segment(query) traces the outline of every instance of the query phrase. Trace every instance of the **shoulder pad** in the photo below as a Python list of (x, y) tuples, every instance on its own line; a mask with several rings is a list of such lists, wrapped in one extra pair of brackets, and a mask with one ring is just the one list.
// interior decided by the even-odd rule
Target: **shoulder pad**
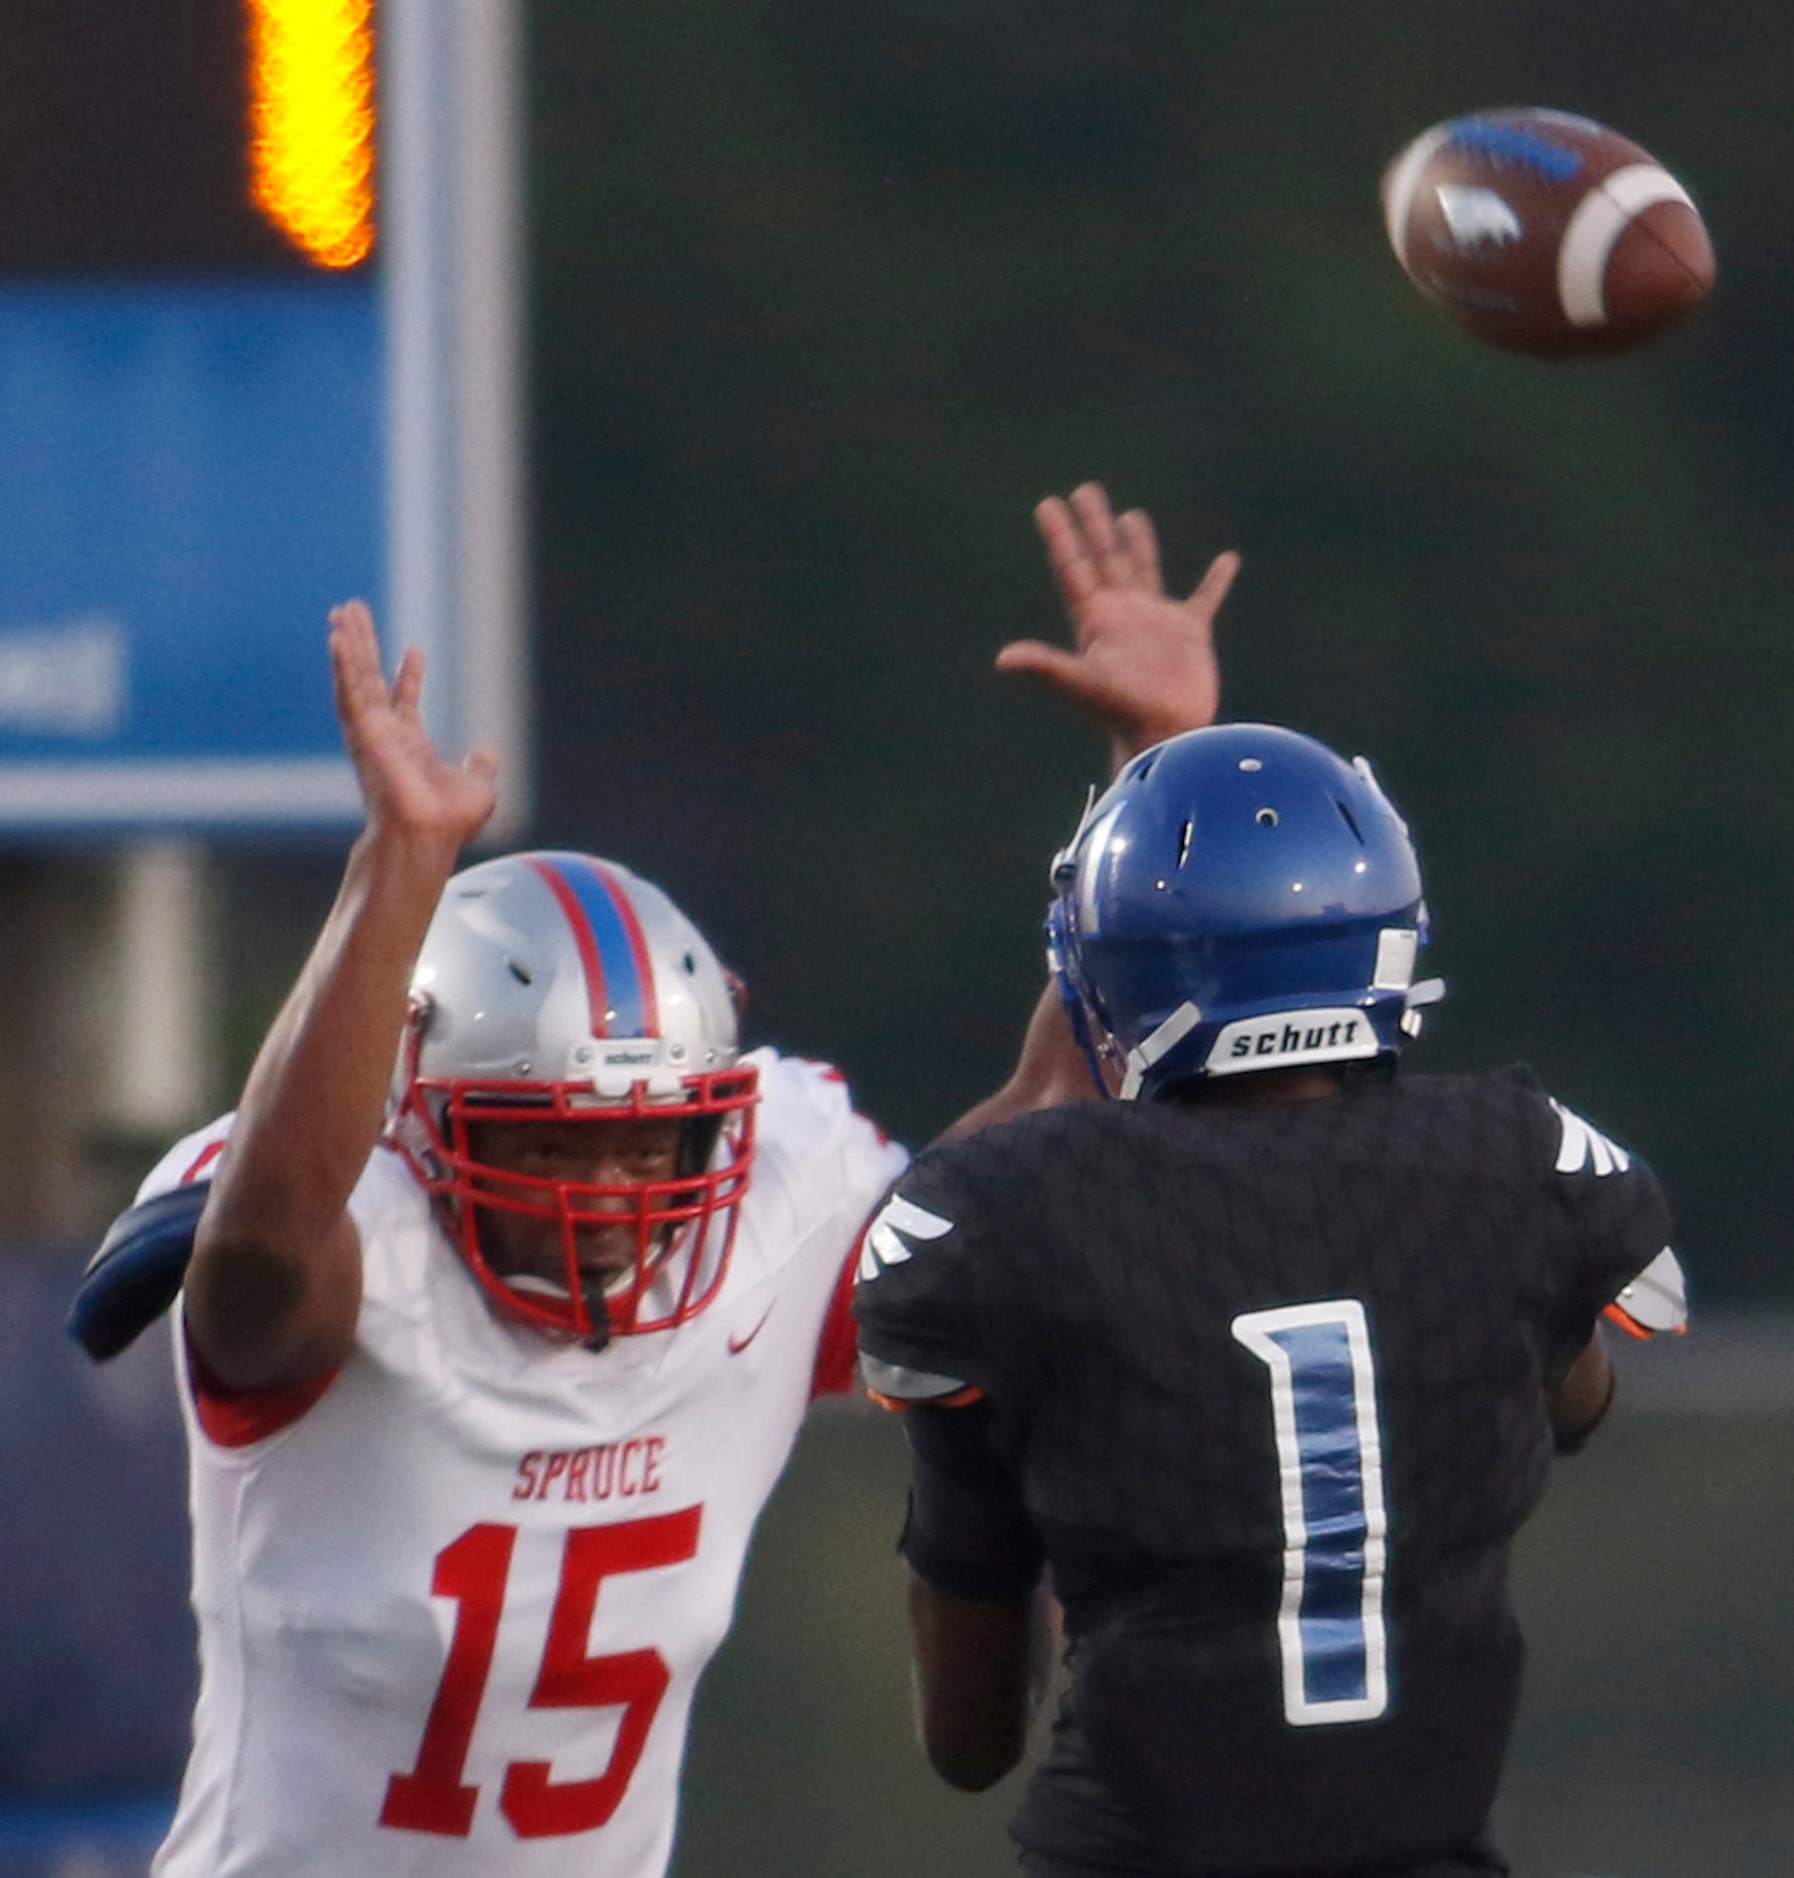
[(67, 1332), (98, 1362), (118, 1355), (171, 1306), (179, 1292), (192, 1254), (194, 1234), (209, 1191), (209, 1182), (199, 1180), (135, 1204), (115, 1221), (86, 1267), (67, 1320)]

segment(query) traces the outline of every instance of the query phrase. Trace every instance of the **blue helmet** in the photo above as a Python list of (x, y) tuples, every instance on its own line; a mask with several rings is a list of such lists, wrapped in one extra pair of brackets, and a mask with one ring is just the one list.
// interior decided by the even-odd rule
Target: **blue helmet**
[(1419, 1026), (1418, 1007), (1443, 995), (1438, 980), (1416, 985), (1413, 968), (1428, 927), (1418, 862), (1405, 824), (1361, 757), (1349, 763), (1308, 736), (1267, 725), (1235, 724), (1184, 733), (1141, 753), (1090, 808), (1052, 868), (1056, 897), (1048, 916), (1049, 958), (1101, 1086), (1126, 1098), (1152, 1098), (1174, 1081), (1293, 1066), (1391, 1059)]

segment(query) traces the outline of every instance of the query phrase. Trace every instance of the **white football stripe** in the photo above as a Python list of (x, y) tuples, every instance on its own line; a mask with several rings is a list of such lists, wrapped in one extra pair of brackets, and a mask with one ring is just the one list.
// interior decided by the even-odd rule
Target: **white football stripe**
[(871, 1274), (881, 1267), (892, 1266), (908, 1261), (913, 1255), (912, 1250), (888, 1224), (881, 1220), (874, 1224), (868, 1233), (866, 1243), (866, 1257), (862, 1259), (862, 1270)]
[(1674, 201), (1693, 206), (1684, 188), (1660, 166), (1650, 163), (1630, 165), (1615, 172), (1583, 198), (1571, 216), (1558, 252), (1558, 289), (1563, 312), (1573, 325), (1588, 327), (1606, 323), (1604, 276), (1612, 251), (1624, 229), (1643, 210), (1659, 202)]
[(909, 1237), (930, 1240), (942, 1237), (953, 1229), (952, 1222), (899, 1195), (891, 1198), (880, 1216), (881, 1220)]
[(1597, 1178), (1629, 1170), (1630, 1158), (1626, 1152), (1561, 1103), (1551, 1098), (1551, 1106), (1559, 1116), (1562, 1132), (1554, 1169), (1560, 1173), (1574, 1174), (1591, 1164)]
[(1097, 897), (1114, 827), (1128, 805), (1125, 799), (1114, 804), (1091, 829), (1080, 850), (1080, 868), (1078, 884), (1078, 917), (1080, 932), (1086, 937), (1097, 936), (1101, 930)]
[(893, 1197), (867, 1231), (857, 1270), (858, 1279), (869, 1283), (882, 1269), (908, 1261), (914, 1254), (903, 1235), (926, 1241), (940, 1238), (952, 1230), (953, 1223), (900, 1196)]
[(1421, 173), (1451, 131), (1451, 125), (1439, 125), (1413, 142), (1397, 160), (1387, 176), (1384, 189), (1384, 203), (1388, 238), (1399, 262), (1407, 268), (1406, 231), (1409, 213)]

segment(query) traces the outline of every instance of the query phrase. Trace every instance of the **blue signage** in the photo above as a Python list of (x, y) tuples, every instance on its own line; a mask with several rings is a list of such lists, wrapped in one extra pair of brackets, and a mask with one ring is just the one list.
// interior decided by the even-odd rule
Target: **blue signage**
[(358, 799), (332, 714), (325, 640), (327, 608), (357, 592), (382, 609), (386, 494), (383, 299), (373, 270), (350, 275), (225, 281), (7, 283), (0, 291), (0, 832), (337, 825), (359, 819)]

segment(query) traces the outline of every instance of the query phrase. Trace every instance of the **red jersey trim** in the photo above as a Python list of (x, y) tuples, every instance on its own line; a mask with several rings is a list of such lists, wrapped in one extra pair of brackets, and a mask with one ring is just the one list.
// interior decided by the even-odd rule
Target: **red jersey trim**
[(901, 1413), (918, 1406), (934, 1408), (956, 1408), (970, 1406), (983, 1399), (985, 1392), (978, 1385), (968, 1385), (943, 1396), (911, 1399), (894, 1397), (869, 1387), (865, 1393), (879, 1407), (892, 1413)]
[(302, 1383), (277, 1389), (248, 1391), (229, 1389), (212, 1376), (188, 1338), (184, 1343), (199, 1425), (212, 1443), (225, 1448), (241, 1448), (263, 1440), (296, 1422), (324, 1395), (340, 1370), (340, 1365)]
[[(1616, 1301), (1603, 1307), (1603, 1314), (1607, 1320), (1633, 1338), (1641, 1340), (1648, 1340), (1661, 1333), (1646, 1327), (1628, 1313)], [(1685, 1322), (1674, 1327), (1670, 1334), (1685, 1335), (1688, 1327)]]
[[(825, 1081), (839, 1085), (848, 1093), (850, 1107), (852, 1102), (851, 1090), (846, 1075), (838, 1067), (818, 1059), (792, 1057), (790, 1061), (804, 1063), (817, 1070)], [(880, 1146), (885, 1147), (890, 1145), (890, 1138), (874, 1119), (854, 1109), (856, 1117), (871, 1127)]]
[(182, 1175), (179, 1184), (184, 1185), (193, 1182), (223, 1151), (227, 1143), (227, 1136), (208, 1143)]
[(857, 1331), (851, 1308), (856, 1271), (865, 1234), (871, 1223), (870, 1218), (853, 1244), (839, 1274), (820, 1337), (810, 1391), (811, 1402), (827, 1395), (846, 1394), (854, 1389), (857, 1365)]

